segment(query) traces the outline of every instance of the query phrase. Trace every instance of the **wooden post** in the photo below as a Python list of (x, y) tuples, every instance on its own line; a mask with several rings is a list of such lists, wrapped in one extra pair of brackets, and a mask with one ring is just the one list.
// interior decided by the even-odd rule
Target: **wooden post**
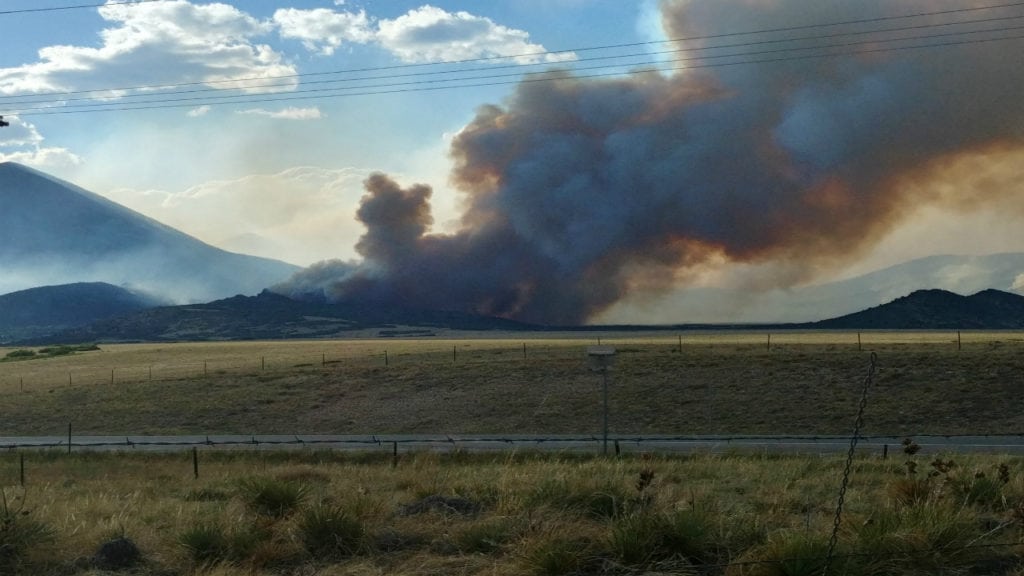
[(203, 373), (204, 377), (206, 377), (208, 373), (207, 368), (207, 361), (204, 361), (204, 369)]
[(961, 346), (962, 346), (961, 339), (961, 333), (958, 329), (957, 334), (957, 341), (958, 351), (962, 349)]
[(384, 358), (386, 368), (389, 365), (388, 354), (387, 350), (385, 350), (384, 353)]
[(198, 454), (197, 447), (192, 447), (192, 459), (193, 467), (194, 479), (199, 479)]
[(679, 353), (682, 353), (682, 338), (681, 334), (679, 335), (678, 336), (678, 347)]
[(24, 379), (22, 376), (20, 379), (20, 391), (23, 392), (24, 392)]
[(888, 455), (888, 444), (884, 444), (883, 447), (883, 460), (887, 459)]
[(324, 353), (322, 353), (322, 367), (325, 367), (326, 365), (326, 354)]
[(616, 439), (614, 442), (614, 448), (616, 457), (620, 456), (620, 447), (619, 440)]
[(72, 426), (70, 422), (69, 421), (68, 428), (68, 454), (71, 454), (72, 444)]
[(68, 374), (68, 386), (71, 387), (72, 385), (72, 376), (70, 372)]
[(771, 346), (771, 334), (770, 332), (767, 336), (767, 350), (769, 350), (770, 352)]
[(862, 351), (862, 347), (861, 334), (862, 333), (858, 332), (857, 337), (858, 347), (858, 351)]
[(152, 381), (152, 365), (150, 365), (149, 368), (149, 381)]
[(392, 441), (393, 454), (392, 467), (397, 469), (398, 461), (398, 445), (397, 441)]
[(457, 349), (456, 345), (453, 345), (453, 363), (457, 362), (456, 361), (457, 355)]
[(522, 345), (523, 358), (526, 359), (527, 355), (526, 350), (526, 344), (524, 341)]
[(115, 369), (112, 369), (111, 372), (111, 385), (115, 384), (114, 383), (114, 377)]
[(265, 356), (261, 356), (261, 371), (265, 371)]
[(20, 485), (23, 489), (25, 486), (25, 468), (24, 453), (20, 453), (20, 474), (19, 472)]

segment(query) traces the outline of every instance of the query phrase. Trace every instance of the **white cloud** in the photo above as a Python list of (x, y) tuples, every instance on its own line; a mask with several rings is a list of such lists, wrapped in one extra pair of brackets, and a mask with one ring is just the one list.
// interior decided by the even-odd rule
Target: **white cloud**
[(328, 55), (347, 42), (363, 44), (374, 42), (405, 62), (431, 62), (493, 57), (507, 57), (521, 63), (557, 62), (575, 59), (575, 54), (545, 54), (545, 46), (530, 42), (528, 32), (503, 26), (486, 17), (478, 16), (464, 11), (450, 12), (428, 4), (393, 19), (376, 21), (363, 11), (355, 12), (338, 11), (320, 8), (312, 10), (280, 9), (273, 16), (281, 37), (299, 39), (308, 50)]
[[(254, 39), (271, 31), (273, 26), (226, 4), (217, 3), (196, 5), (184, 0), (170, 0), (156, 3), (107, 5), (99, 8), (99, 15), (109, 24), (100, 34), (100, 47), (57, 45), (41, 48), (38, 61), (17, 67), (0, 69), (0, 94), (12, 94), (99, 89), (125, 86), (127, 77), (130, 85), (137, 86), (198, 82), (221, 88), (244, 88), (253, 84), (242, 79), (293, 75), (297, 71), (268, 45), (255, 43)], [(292, 80), (273, 90), (291, 89), (297, 84), (297, 80)], [(124, 95), (119, 91), (110, 91), (107, 95), (114, 98)], [(265, 92), (269, 89), (251, 88), (251, 92)]]
[(193, 109), (187, 112), (187, 116), (192, 117), (200, 117), (206, 115), (212, 108), (208, 105), (204, 105)]
[(10, 125), (0, 129), (0, 162), (15, 162), (45, 170), (63, 168), (82, 164), (82, 159), (65, 148), (43, 146), (44, 139), (35, 126), (16, 116), (8, 116), (4, 118)]
[(354, 12), (338, 12), (323, 8), (309, 10), (289, 9), (278, 9), (273, 16), (273, 20), (278, 26), (280, 35), (284, 38), (299, 39), (308, 50), (325, 55), (330, 55), (345, 42), (365, 44), (375, 37), (370, 25), (370, 20), (364, 11)]
[(354, 256), (354, 245), (364, 230), (354, 216), (364, 191), (362, 183), (370, 171), (351, 168), (331, 169), (312, 167), (296, 167), (274, 174), (253, 175), (233, 180), (210, 181), (181, 191), (116, 189), (104, 194), (113, 200), (212, 244), (260, 256), (280, 259), (301, 265), (332, 258), (350, 258)]
[(425, 5), (393, 20), (384, 20), (379, 23), (378, 42), (405, 62), (417, 62), (471, 59), (485, 57), (513, 57), (517, 61), (523, 63), (563, 61), (575, 58), (570, 54), (542, 54), (546, 49), (541, 45), (531, 43), (527, 32), (502, 26), (488, 18), (474, 15), (464, 11), (451, 12), (429, 5)]
[(273, 111), (258, 108), (238, 111), (239, 114), (248, 114), (265, 116), (276, 119), (297, 120), (304, 120), (319, 119), (324, 116), (317, 107), (300, 108), (292, 107), (288, 107), (281, 110)]

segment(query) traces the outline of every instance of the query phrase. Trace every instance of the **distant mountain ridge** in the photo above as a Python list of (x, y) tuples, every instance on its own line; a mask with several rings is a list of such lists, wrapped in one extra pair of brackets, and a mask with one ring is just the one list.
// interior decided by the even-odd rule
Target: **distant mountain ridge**
[[(583, 331), (600, 329), (594, 326), (554, 327), (531, 325), (502, 319), (455, 312), (373, 307), (347, 303), (331, 303), (299, 301), (266, 290), (255, 297), (238, 296), (204, 304), (151, 308), (32, 340), (44, 344), (94, 342), (154, 341), (209, 341), (228, 340), (350, 337), (355, 334), (366, 336), (433, 336), (448, 330), (495, 331), (575, 330)], [(1024, 329), (1024, 296), (988, 289), (968, 297), (941, 290), (919, 290), (888, 303), (842, 317), (803, 324), (618, 326), (612, 328), (622, 331), (663, 329), (675, 331), (691, 329), (746, 330), (754, 329), (919, 330), (962, 329), (979, 330)]]
[(255, 296), (237, 296), (204, 304), (159, 307), (97, 322), (81, 327), (34, 339), (34, 343), (53, 344), (58, 343), (140, 341), (203, 341), (347, 337), (359, 331), (371, 331), (373, 336), (431, 336), (442, 330), (525, 330), (541, 328), (513, 321), (456, 312), (374, 307), (341, 303), (323, 303), (299, 301), (268, 291), (264, 291)]
[(13, 162), (0, 163), (0, 247), (0, 293), (40, 286), (89, 281), (132, 287), (179, 302), (207, 301), (237, 294), (254, 294), (266, 287), (288, 278), (298, 267), (279, 261), (226, 252), (75, 185)]
[(167, 305), (167, 301), (104, 283), (75, 283), (66, 285), (39, 287), (0, 295), (0, 343), (22, 340), (46, 335), (76, 327), (84, 326), (94, 322), (158, 306)]
[(831, 329), (890, 329), (923, 330), (957, 329), (978, 330), (1024, 329), (1024, 296), (992, 289), (984, 290), (969, 296), (964, 296), (943, 290), (931, 289), (917, 291), (887, 303), (848, 315), (803, 325), (810, 328)]

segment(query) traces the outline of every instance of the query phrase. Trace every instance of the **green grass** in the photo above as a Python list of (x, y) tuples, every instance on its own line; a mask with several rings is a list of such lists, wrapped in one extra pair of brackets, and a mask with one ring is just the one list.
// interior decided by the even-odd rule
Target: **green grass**
[[(613, 459), (545, 454), (473, 455), (415, 454), (393, 469), (387, 455), (350, 455), (326, 452), (204, 452), (200, 480), (193, 480), (190, 459), (186, 454), (68, 454), (28, 452), (26, 489), (16, 488), (17, 459), (0, 454), (0, 483), (9, 502), (0, 533), (4, 554), (3, 575), (98, 575), (88, 560), (113, 533), (136, 543), (142, 555), (131, 573), (137, 576), (176, 574), (239, 576), (251, 574), (394, 574), (400, 576), (439, 574), (547, 575), (560, 574), (820, 574), (830, 532), (843, 459), (796, 456), (731, 455), (641, 456)], [(1024, 507), (1024, 459), (992, 456), (957, 457), (955, 477), (931, 476), (942, 488), (923, 501), (908, 503), (891, 498), (890, 487), (908, 474), (900, 459), (859, 458), (854, 467), (832, 574), (896, 575), (913, 574), (987, 574), (1021, 576), (1021, 511)], [(307, 494), (283, 515), (252, 507), (251, 494), (236, 487), (257, 477), (262, 484), (294, 484)], [(584, 505), (559, 503), (554, 494), (591, 495), (596, 487), (619, 494), (629, 503), (614, 514), (594, 514)], [(1000, 468), (1006, 470), (997, 481), (998, 498), (969, 501), (954, 480)], [(402, 510), (425, 495), (456, 496), (477, 505), (471, 514), (429, 510), (407, 515)], [(558, 478), (563, 487), (550, 489), (550, 478)]]
[[(586, 369), (585, 347), (597, 341), (516, 335), (513, 339), (309, 341), (104, 345), (101, 351), (50, 358), (45, 361), (0, 363), (0, 435), (61, 434), (70, 422), (80, 434), (267, 433), (298, 434), (330, 433), (591, 434), (601, 431), (600, 377)], [(850, 433), (870, 350), (879, 354), (877, 385), (870, 390), (864, 435), (912, 435), (928, 433), (1016, 433), (1024, 428), (1024, 411), (1016, 409), (1024, 366), (1024, 342), (1018, 333), (965, 334), (959, 350), (953, 333), (865, 333), (859, 350), (854, 333), (775, 334), (769, 351), (763, 334), (687, 334), (680, 353), (675, 337), (602, 337), (602, 342), (621, 349), (609, 380), (610, 431), (631, 434), (815, 434)]]

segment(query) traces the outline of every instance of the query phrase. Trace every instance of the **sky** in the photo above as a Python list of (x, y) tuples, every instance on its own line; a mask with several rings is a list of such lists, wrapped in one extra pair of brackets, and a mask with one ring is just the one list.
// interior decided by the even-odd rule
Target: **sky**
[(12, 126), (0, 130), (0, 161), (19, 162), (58, 176), (222, 248), (313, 267), (292, 291), (442, 305), (525, 319), (646, 321), (685, 307), (687, 290), (716, 286), (751, 291), (780, 290), (849, 277), (930, 254), (1023, 252), (1024, 119), (1019, 96), (1024, 5), (970, 0), (852, 0), (837, 5), (810, 0), (565, 0), (422, 1), (320, 0), (148, 1), (59, 10), (72, 0), (4, 0), (0, 6), (0, 112)]

